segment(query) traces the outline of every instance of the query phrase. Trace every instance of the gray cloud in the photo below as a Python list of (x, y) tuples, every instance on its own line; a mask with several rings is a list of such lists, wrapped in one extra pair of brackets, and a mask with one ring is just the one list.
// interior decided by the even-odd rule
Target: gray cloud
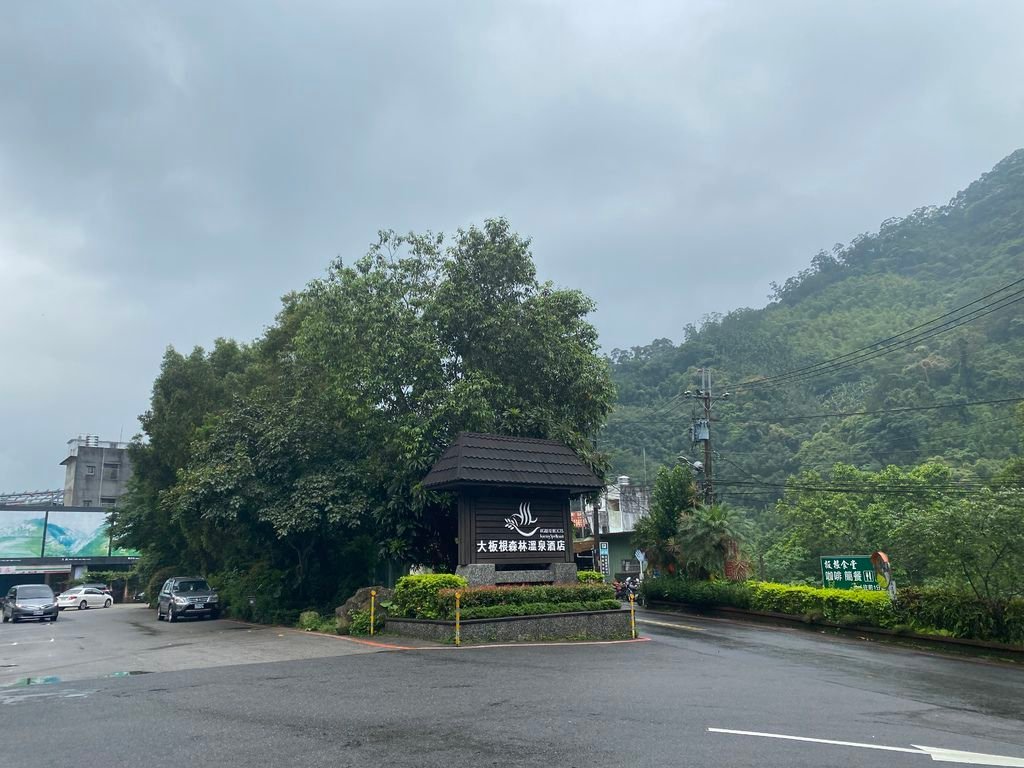
[(132, 435), (166, 344), (188, 349), (223, 334), (251, 340), (272, 320), (279, 296), (321, 273), (334, 254), (359, 255), (379, 228), (450, 230), (491, 215), (507, 215), (517, 230), (532, 235), (540, 276), (587, 291), (600, 305), (595, 318), (607, 350), (672, 337), (706, 313), (762, 304), (771, 280), (783, 280), (807, 264), (812, 254), (920, 205), (942, 202), (1019, 145), (1024, 125), (1024, 52), (1017, 39), (1024, 12), (1019, 3), (655, 3), (626, 6), (615, 3), (224, 3), (135, 6), (97, 3), (23, 4), (7, 9), (0, 31), (0, 279), (6, 300), (0, 347), (6, 373), (0, 386), (0, 490), (59, 485), (62, 442), (80, 432)]

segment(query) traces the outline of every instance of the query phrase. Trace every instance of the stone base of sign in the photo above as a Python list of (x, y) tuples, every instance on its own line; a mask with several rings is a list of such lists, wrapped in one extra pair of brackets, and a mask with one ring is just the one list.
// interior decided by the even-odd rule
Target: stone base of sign
[[(460, 634), (462, 643), (515, 642), (562, 640), (622, 640), (631, 638), (630, 613), (624, 610), (584, 612), (461, 621)], [(386, 628), (387, 632), (409, 637), (442, 642), (454, 642), (455, 623), (451, 621), (388, 618)]]
[(555, 563), (542, 570), (529, 570), (497, 571), (494, 564), (477, 564), (461, 565), (457, 567), (456, 574), (465, 578), (470, 587), (491, 586), (514, 584), (577, 584), (577, 567), (575, 563)]

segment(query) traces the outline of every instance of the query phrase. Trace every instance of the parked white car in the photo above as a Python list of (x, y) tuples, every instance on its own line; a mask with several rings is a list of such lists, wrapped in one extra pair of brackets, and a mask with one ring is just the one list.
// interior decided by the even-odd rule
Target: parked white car
[(80, 586), (72, 588), (58, 595), (57, 602), (59, 610), (67, 608), (76, 608), (81, 610), (93, 607), (110, 607), (113, 603), (112, 597), (96, 588)]

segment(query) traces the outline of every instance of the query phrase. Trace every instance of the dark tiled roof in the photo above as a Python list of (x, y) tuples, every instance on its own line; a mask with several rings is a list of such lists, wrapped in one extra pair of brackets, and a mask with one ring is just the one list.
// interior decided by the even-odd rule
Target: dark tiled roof
[(603, 488), (603, 483), (570, 448), (558, 441), (475, 433), (460, 433), (452, 444), (437, 461), (423, 481), (423, 487), (434, 489), (450, 488), (466, 485), (492, 485), (566, 489), (578, 491)]

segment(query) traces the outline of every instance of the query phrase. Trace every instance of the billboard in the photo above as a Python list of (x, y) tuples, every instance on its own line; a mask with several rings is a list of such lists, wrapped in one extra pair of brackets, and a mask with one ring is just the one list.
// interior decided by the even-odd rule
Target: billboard
[(26, 510), (8, 510), (0, 511), (0, 558), (31, 558), (40, 557), (42, 553), (46, 514), (45, 510), (28, 509)]
[(113, 557), (137, 557), (137, 551), (112, 547), (107, 522), (107, 509), (52, 507), (48, 509), (8, 507), (0, 509), (0, 559), (7, 560), (33, 558), (63, 558), (90, 559)]
[(104, 557), (109, 556), (110, 543), (107, 528), (106, 514), (80, 510), (55, 510), (50, 511), (47, 519), (44, 557), (57, 557), (78, 556)]

